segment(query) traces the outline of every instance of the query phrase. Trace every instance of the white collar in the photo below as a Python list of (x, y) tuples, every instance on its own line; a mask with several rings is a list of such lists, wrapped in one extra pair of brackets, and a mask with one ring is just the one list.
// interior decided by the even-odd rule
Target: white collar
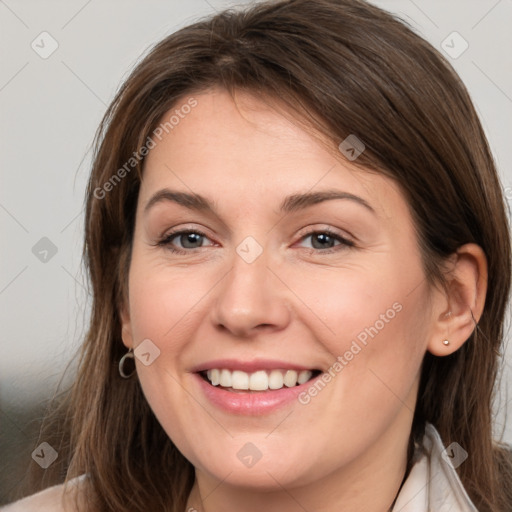
[(453, 442), (446, 450), (438, 432), (432, 424), (426, 423), (423, 447), (425, 451), (413, 466), (398, 496), (394, 506), (391, 512), (478, 512), (465, 490), (454, 468), (461, 464), (467, 455), (461, 446)]

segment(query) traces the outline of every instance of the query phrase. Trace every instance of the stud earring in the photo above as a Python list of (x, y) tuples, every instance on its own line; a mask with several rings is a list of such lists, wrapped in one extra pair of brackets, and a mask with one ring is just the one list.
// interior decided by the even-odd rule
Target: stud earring
[(450, 341), (446, 339), (443, 341), (444, 346), (445, 345), (446, 346), (450, 344)]

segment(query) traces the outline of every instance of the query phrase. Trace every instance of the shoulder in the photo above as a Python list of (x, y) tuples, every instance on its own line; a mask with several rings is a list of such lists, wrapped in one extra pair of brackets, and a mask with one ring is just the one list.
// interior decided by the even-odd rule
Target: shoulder
[(76, 512), (75, 500), (76, 494), (84, 485), (84, 475), (69, 481), (67, 487), (63, 484), (53, 486), (0, 508), (0, 512)]
[(64, 484), (60, 484), (49, 488), (19, 500), (5, 507), (0, 509), (0, 512), (30, 512), (34, 511), (44, 512), (48, 511), (61, 512), (68, 512), (64, 507), (62, 500), (63, 496)]

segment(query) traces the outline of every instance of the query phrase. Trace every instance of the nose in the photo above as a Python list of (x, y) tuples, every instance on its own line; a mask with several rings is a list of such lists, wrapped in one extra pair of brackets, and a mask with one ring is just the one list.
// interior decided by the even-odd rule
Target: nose
[(277, 331), (285, 328), (290, 320), (290, 298), (287, 294), (287, 288), (279, 278), (275, 269), (270, 270), (268, 253), (265, 249), (258, 258), (250, 263), (246, 261), (235, 252), (232, 259), (232, 267), (216, 288), (218, 293), (211, 312), (213, 324), (218, 328), (227, 330), (236, 337), (249, 338), (263, 331)]

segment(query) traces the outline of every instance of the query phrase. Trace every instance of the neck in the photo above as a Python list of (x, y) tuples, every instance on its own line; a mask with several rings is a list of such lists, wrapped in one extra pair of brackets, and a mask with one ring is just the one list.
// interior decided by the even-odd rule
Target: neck
[(196, 479), (188, 500), (186, 510), (192, 512), (240, 512), (296, 512), (313, 511), (317, 512), (348, 511), (387, 512), (391, 510), (405, 476), (407, 465), (407, 452), (411, 423), (410, 412), (408, 417), (397, 418), (366, 452), (349, 464), (321, 478), (302, 485), (284, 487), (274, 479), (273, 488), (257, 489), (248, 486), (230, 485), (228, 474), (224, 480), (219, 480), (196, 468)]

